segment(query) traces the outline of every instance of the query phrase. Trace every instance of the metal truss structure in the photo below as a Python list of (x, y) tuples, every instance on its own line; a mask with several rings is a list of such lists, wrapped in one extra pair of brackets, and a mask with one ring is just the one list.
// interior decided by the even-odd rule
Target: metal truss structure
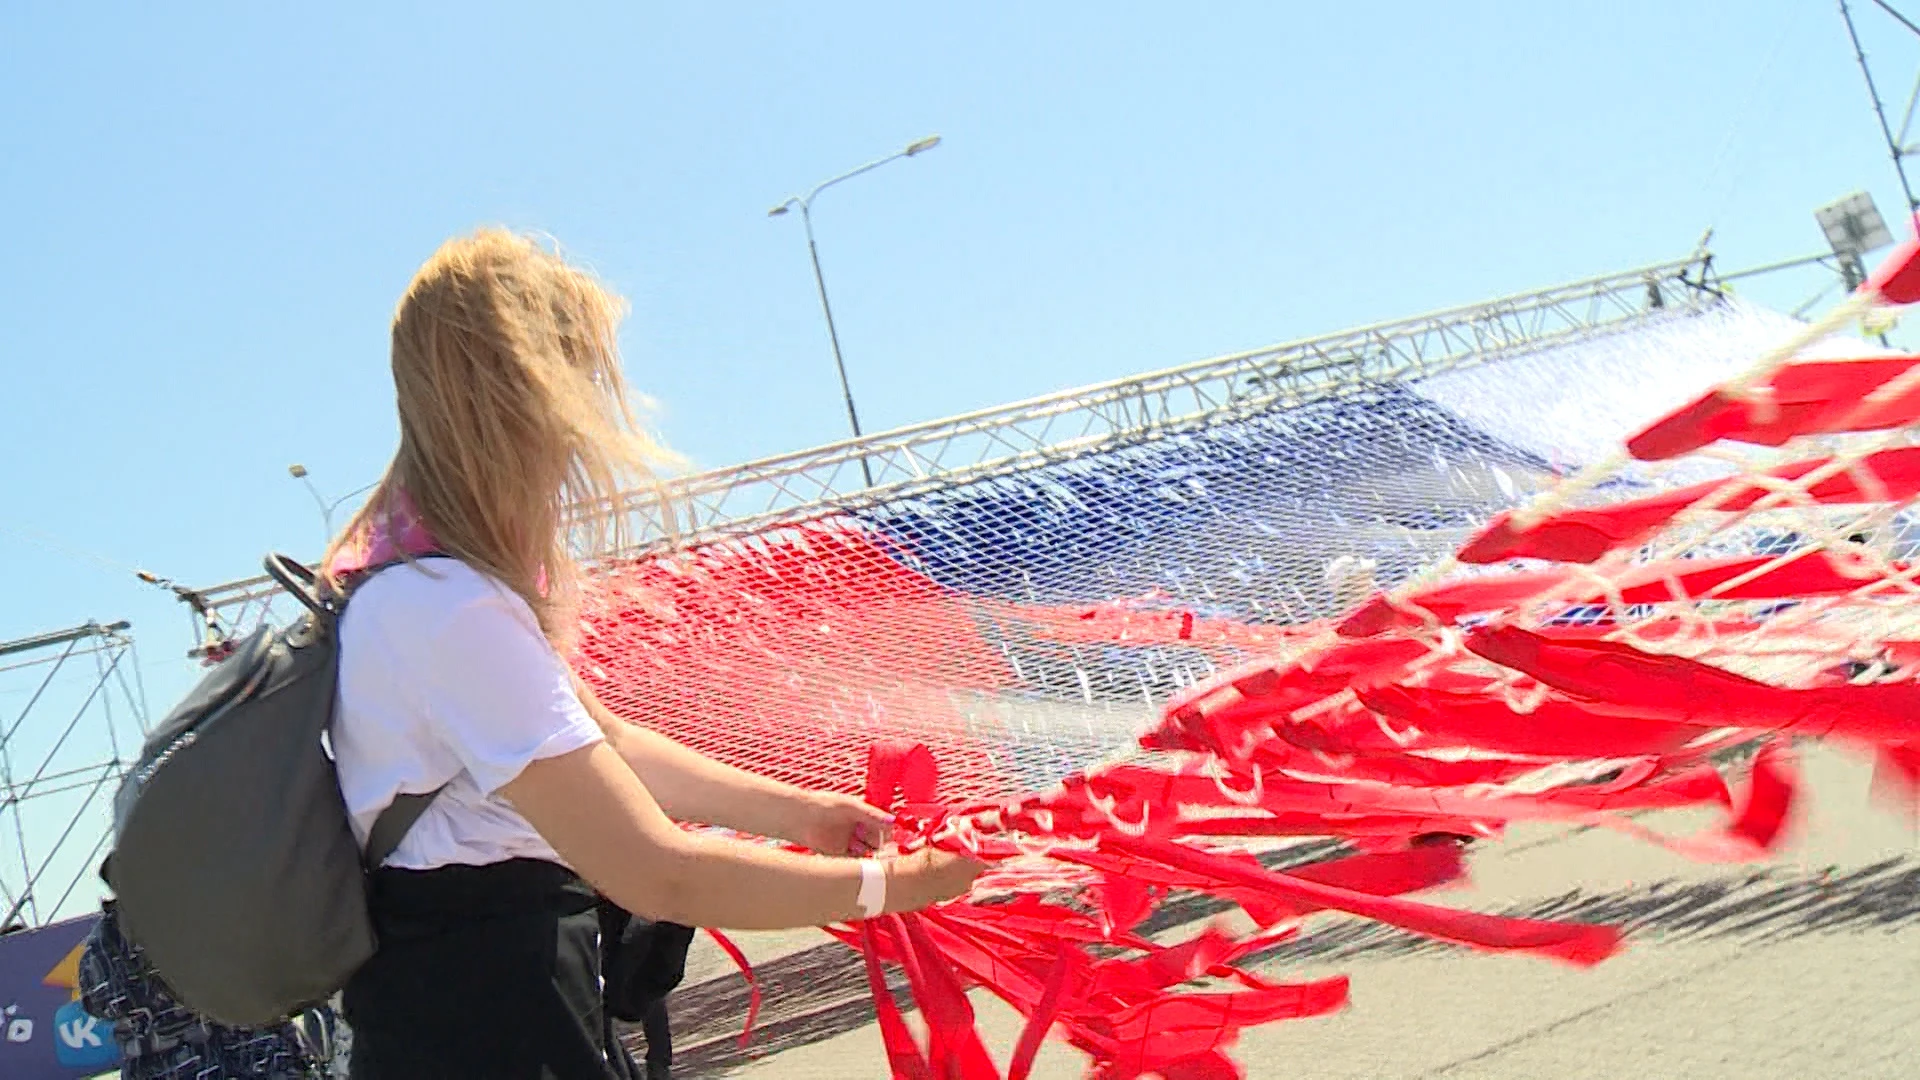
[[(1909, 212), (1920, 211), (1920, 198), (1916, 197), (1907, 169), (1907, 162), (1920, 153), (1920, 143), (1911, 142), (1913, 124), (1920, 111), (1920, 77), (1917, 77), (1897, 132), (1890, 121), (1858, 27), (1846, 0), (1839, 0), (1839, 8), (1855, 57), (1863, 76), (1871, 105), (1907, 202)], [(1869, 0), (1889, 19), (1915, 37), (1920, 37), (1920, 23), (1902, 13), (1886, 0)]]
[(0, 644), (0, 761), (0, 915), (0, 927), (41, 926), (91, 906), (97, 897), (81, 886), (94, 875), (110, 835), (111, 802), (120, 780), (137, 755), (148, 729), (145, 695), (127, 622), (89, 624)]
[[(1359, 386), (1437, 374), (1601, 333), (1662, 310), (1702, 308), (1723, 299), (1708, 253), (1481, 303), (1225, 356), (694, 475), (674, 484), (667, 500), (641, 500), (631, 550), (597, 553), (603, 557), (626, 557), (659, 549), (676, 535), (679, 543), (703, 543), (815, 519), (979, 479), (1014, 473), (1079, 456), (1338, 395)], [(273, 617), (278, 586), (265, 575), (202, 589), (174, 589), (193, 611), (196, 657), (219, 656), (236, 635)], [(663, 507), (672, 506), (678, 520), (668, 522)]]

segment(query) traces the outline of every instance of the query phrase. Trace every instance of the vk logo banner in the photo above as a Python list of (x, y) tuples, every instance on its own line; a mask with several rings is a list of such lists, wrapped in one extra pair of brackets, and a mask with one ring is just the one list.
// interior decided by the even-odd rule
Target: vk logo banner
[(54, 1048), (57, 1062), (62, 1066), (101, 1070), (113, 1067), (118, 1063), (119, 1055), (112, 1037), (112, 1026), (87, 1013), (79, 1001), (73, 1001), (57, 1010), (54, 1019)]
[(0, 1078), (7, 1080), (77, 1080), (113, 1070), (120, 1060), (111, 1025), (87, 1014), (79, 1001), (77, 966), (79, 955), (99, 916), (95, 915), (0, 936)]

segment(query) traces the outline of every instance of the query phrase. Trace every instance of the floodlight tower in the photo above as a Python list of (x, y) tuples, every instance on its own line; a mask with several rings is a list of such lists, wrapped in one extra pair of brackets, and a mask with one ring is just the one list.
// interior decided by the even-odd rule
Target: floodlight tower
[(1864, 255), (1893, 244), (1894, 239), (1870, 195), (1865, 192), (1858, 192), (1816, 210), (1815, 215), (1837, 260), (1848, 292), (1856, 289), (1865, 279)]

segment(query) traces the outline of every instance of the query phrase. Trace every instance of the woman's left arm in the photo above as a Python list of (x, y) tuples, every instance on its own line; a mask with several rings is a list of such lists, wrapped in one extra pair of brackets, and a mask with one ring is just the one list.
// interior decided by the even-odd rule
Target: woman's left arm
[(813, 792), (716, 761), (659, 733), (614, 716), (576, 676), (574, 682), (579, 697), (624, 762), (639, 777), (669, 818), (795, 842), (824, 855), (864, 855), (878, 848), (890, 834), (890, 816), (854, 797), (822, 792)]

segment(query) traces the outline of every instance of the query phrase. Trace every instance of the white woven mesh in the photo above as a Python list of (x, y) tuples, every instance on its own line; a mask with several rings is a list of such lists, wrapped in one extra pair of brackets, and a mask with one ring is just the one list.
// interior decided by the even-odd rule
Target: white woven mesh
[[(657, 562), (612, 575), (605, 604), (627, 616), (599, 623), (589, 652), (614, 705), (725, 758), (804, 782), (851, 786), (874, 737), (908, 735), (933, 745), (960, 795), (1000, 795), (1037, 788), (1125, 748), (1173, 694), (1224, 667), (1280, 648), (1301, 625), (1335, 614), (1376, 584), (1389, 587), (1439, 563), (1495, 512), (1524, 504), (1565, 474), (1591, 464), (1641, 423), (1738, 371), (1798, 324), (1761, 308), (1731, 301), (1696, 311), (1657, 312), (1611, 333), (1414, 382), (1357, 387), (1318, 403), (1181, 432), (1007, 477), (954, 487), (818, 523), (817, 533), (786, 529), (707, 547), (679, 561), (709, 576), (662, 576)], [(1586, 496), (1613, 499), (1726, 467), (1689, 460), (1676, 469), (1622, 469)], [(638, 612), (676, 610), (685, 634)], [(1868, 351), (1858, 342), (1832, 338), (1818, 347), (1829, 352)]]

